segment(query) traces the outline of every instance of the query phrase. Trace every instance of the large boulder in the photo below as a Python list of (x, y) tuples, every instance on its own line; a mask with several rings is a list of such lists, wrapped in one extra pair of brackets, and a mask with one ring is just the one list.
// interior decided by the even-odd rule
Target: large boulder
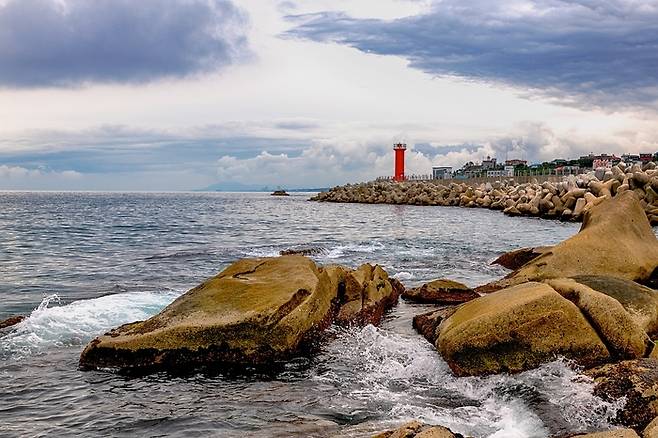
[[(331, 270), (319, 268), (312, 260), (302, 256), (283, 256), (274, 258), (257, 258), (240, 260), (180, 297), (158, 314), (147, 320), (123, 325), (93, 340), (82, 352), (79, 365), (84, 369), (110, 368), (128, 371), (147, 371), (213, 364), (266, 364), (288, 358), (303, 351), (311, 345), (319, 333), (331, 324), (345, 302), (338, 289), (341, 280), (330, 276)], [(363, 283), (368, 295), (360, 300), (372, 308), (381, 302), (383, 308), (396, 302), (398, 290), (392, 287), (381, 267), (364, 267)]]
[(635, 281), (642, 281), (650, 278), (653, 272), (658, 266), (658, 241), (639, 201), (633, 192), (629, 191), (620, 194), (593, 207), (585, 213), (583, 223), (579, 233), (555, 246), (551, 250), (528, 262), (505, 278), (475, 290), (482, 292), (487, 292), (531, 281), (540, 281), (545, 279), (583, 275), (605, 275)]
[(402, 295), (402, 298), (415, 302), (431, 304), (459, 304), (479, 297), (479, 295), (464, 284), (448, 279), (438, 279), (422, 285), (416, 288), (406, 289)]
[(476, 375), (505, 372), (518, 372), (532, 368), (561, 356), (574, 360), (584, 366), (589, 367), (608, 362), (611, 357), (607, 347), (576, 305), (564, 298), (549, 285), (534, 281), (502, 290), (462, 304), (453, 314), (442, 321), (438, 328), (437, 348), (454, 373), (459, 376)]
[(620, 424), (640, 430), (648, 425), (658, 414), (658, 361), (650, 358), (625, 361), (605, 365), (588, 370), (587, 374), (593, 378), (595, 383), (595, 394), (609, 401), (614, 401), (625, 397), (625, 403), (622, 409), (617, 414), (616, 421)]

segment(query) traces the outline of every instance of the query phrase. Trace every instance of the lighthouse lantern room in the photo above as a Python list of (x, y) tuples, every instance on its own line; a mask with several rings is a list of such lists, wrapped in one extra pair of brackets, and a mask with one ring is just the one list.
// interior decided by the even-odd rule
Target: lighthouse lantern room
[(394, 181), (401, 181), (405, 180), (404, 165), (404, 156), (406, 149), (406, 143), (396, 143), (393, 147), (395, 154), (395, 166)]

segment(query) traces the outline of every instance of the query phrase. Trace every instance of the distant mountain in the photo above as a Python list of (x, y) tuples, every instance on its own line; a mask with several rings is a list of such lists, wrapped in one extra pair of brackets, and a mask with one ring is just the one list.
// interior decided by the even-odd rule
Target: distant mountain
[(329, 190), (326, 188), (288, 188), (284, 186), (277, 186), (249, 184), (244, 184), (244, 183), (228, 181), (229, 182), (220, 182), (213, 184), (201, 189), (197, 189), (196, 191), (234, 192), (271, 192), (278, 189), (283, 189), (289, 192), (316, 192)]

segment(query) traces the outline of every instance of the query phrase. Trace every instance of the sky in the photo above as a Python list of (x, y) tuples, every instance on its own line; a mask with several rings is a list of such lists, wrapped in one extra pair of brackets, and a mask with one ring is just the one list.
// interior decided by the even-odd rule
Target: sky
[(234, 187), (238, 184), (291, 188), (324, 187), (393, 174), (393, 142), (407, 142), (407, 174), (428, 174), (433, 165), (460, 166), (489, 156), (538, 162), (593, 153), (658, 152), (658, 0), (167, 0), (0, 0), (0, 190), (192, 190), (211, 186)]

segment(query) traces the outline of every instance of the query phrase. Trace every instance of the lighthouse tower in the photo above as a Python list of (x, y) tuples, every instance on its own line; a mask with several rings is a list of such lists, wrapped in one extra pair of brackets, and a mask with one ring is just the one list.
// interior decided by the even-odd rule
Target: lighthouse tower
[(404, 156), (406, 149), (406, 143), (396, 143), (393, 147), (395, 154), (395, 166), (394, 181), (401, 181), (405, 180), (404, 165)]

